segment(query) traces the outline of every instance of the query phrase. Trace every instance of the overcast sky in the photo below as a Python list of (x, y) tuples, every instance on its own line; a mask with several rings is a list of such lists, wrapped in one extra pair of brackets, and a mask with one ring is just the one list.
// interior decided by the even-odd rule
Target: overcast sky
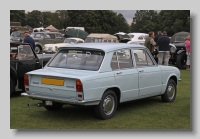
[[(114, 10), (112, 11), (119, 13), (117, 14), (121, 13), (127, 21), (129, 25), (130, 24), (132, 23), (132, 20), (135, 14), (136, 10)], [(30, 12), (33, 10), (26, 10), (27, 13), (29, 11)], [(50, 11), (54, 12), (56, 10), (47, 10)], [(40, 10), (43, 11), (48, 11), (46, 10)]]

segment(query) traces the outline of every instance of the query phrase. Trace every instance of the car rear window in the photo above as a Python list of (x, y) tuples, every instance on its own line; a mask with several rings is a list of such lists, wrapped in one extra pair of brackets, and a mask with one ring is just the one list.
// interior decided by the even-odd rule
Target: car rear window
[(99, 69), (103, 60), (105, 53), (105, 52), (100, 50), (82, 49), (73, 49), (67, 48), (69, 49), (64, 49), (59, 51), (53, 59), (48, 65), (48, 67), (62, 68), (71, 69), (86, 70), (90, 70), (95, 71)]

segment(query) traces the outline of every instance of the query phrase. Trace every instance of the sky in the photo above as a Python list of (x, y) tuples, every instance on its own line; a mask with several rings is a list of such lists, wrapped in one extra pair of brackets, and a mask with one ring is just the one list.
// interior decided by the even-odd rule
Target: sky
[[(121, 13), (127, 21), (128, 24), (130, 25), (132, 22), (132, 20), (136, 12), (136, 10), (114, 10), (112, 11), (119, 13), (117, 14)], [(30, 12), (33, 10), (26, 10), (26, 12)], [(56, 10), (47, 10), (50, 11), (54, 12)], [(46, 10), (39, 10), (42, 11), (48, 11)]]

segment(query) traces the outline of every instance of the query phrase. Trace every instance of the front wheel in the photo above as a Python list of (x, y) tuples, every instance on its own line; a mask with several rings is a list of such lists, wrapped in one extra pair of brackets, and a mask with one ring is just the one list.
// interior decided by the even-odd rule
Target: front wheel
[(95, 108), (95, 112), (98, 118), (103, 119), (103, 120), (108, 119), (113, 117), (116, 111), (117, 107), (117, 98), (115, 92), (111, 90), (107, 90), (102, 97), (101, 102), (100, 100), (99, 106), (98, 104)]
[[(44, 106), (46, 110), (51, 111), (55, 111), (60, 110), (63, 106), (63, 104), (61, 103), (53, 102), (53, 105), (51, 106), (45, 106), (47, 105)], [(42, 102), (45, 104), (45, 101)]]
[(176, 86), (176, 84), (174, 80), (170, 79), (168, 82), (165, 93), (162, 95), (161, 96), (162, 100), (165, 102), (173, 102), (175, 100), (177, 91)]

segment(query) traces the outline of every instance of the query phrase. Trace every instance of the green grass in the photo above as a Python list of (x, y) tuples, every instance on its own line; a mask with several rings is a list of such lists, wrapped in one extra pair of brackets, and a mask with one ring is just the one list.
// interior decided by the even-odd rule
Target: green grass
[(94, 112), (93, 107), (84, 107), (65, 105), (61, 110), (54, 112), (48, 112), (45, 108), (41, 107), (28, 107), (27, 104), (30, 103), (36, 103), (40, 101), (30, 99), (30, 98), (19, 96), (21, 95), (16, 95), (10, 98), (10, 128), (13, 129), (70, 129), (74, 130), (79, 129), (90, 129), (88, 130), (97, 129), (103, 130), (107, 129), (134, 130), (150, 129), (177, 130), (188, 130), (191, 128), (190, 119), (190, 71), (181, 70), (181, 77), (182, 81), (179, 82), (177, 89), (177, 95), (176, 100), (172, 103), (163, 103), (160, 97), (156, 97), (138, 100), (124, 103), (120, 104), (114, 117), (107, 120), (103, 120), (97, 119)]

